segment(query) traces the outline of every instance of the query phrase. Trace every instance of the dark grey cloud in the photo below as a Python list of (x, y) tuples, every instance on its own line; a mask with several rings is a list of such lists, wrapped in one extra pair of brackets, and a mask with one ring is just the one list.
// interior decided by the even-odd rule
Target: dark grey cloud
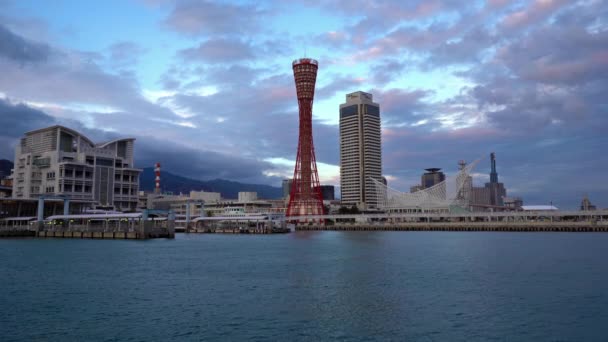
[(256, 6), (244, 4), (230, 3), (221, 3), (209, 1), (177, 0), (171, 12), (164, 22), (166, 26), (180, 33), (191, 35), (217, 35), (240, 34), (249, 34), (258, 29), (259, 22), (266, 12)]
[(376, 84), (381, 86), (387, 84), (401, 76), (408, 68), (408, 61), (406, 60), (394, 58), (389, 58), (391, 59), (386, 59), (372, 65), (370, 72), (371, 74), (371, 80)]
[(439, 13), (450, 14), (458, 14), (462, 12), (466, 12), (470, 7), (474, 7), (473, 2), (467, 2), (447, 0), (414, 0), (408, 1), (390, 0), (377, 2), (362, 0), (328, 0), (318, 2), (318, 6), (331, 11), (340, 13), (351, 16), (359, 20), (340, 31), (348, 36), (349, 41), (359, 46), (364, 43), (375, 37), (382, 36), (385, 32), (393, 30), (405, 21), (412, 20), (423, 20)]
[(118, 68), (128, 67), (132, 66), (138, 62), (141, 55), (145, 53), (145, 49), (137, 44), (133, 42), (127, 41), (122, 41), (110, 45), (107, 49), (109, 57), (109, 60), (113, 67)]
[(496, 58), (501, 62), (516, 76), (525, 81), (530, 81), (548, 84), (565, 84), (570, 86), (584, 83), (590, 80), (608, 77), (608, 51), (605, 47), (608, 43), (608, 31), (590, 32), (583, 27), (577, 26), (550, 26), (536, 30), (519, 40), (505, 46), (498, 52)]
[(384, 125), (391, 126), (410, 125), (424, 119), (430, 119), (433, 113), (428, 111), (432, 108), (424, 99), (434, 94), (433, 91), (420, 89), (410, 90), (397, 89), (396, 88), (384, 90), (374, 89), (370, 91), (374, 96), (374, 101), (379, 103), (381, 107), (382, 119)]
[(366, 84), (365, 80), (356, 78), (349, 76), (337, 75), (339, 76), (329, 76), (330, 82), (318, 88), (315, 93), (315, 99), (320, 100), (332, 97), (333, 96), (338, 93), (347, 93), (356, 91), (360, 88)]
[(76, 130), (96, 142), (108, 141), (120, 137), (136, 137), (135, 153), (136, 159), (136, 166), (141, 168), (150, 166), (159, 161), (169, 170), (183, 176), (205, 180), (219, 178), (238, 181), (278, 185), (280, 178), (264, 176), (265, 170), (271, 170), (274, 166), (269, 163), (236, 155), (225, 154), (181, 145), (157, 138), (153, 135), (132, 134), (126, 130), (120, 133), (103, 131), (99, 129), (86, 127), (79, 122), (71, 119), (58, 119), (42, 111), (21, 103), (14, 104), (0, 98), (0, 158), (13, 159), (14, 155), (14, 149), (25, 132), (58, 124), (64, 125)]
[(219, 38), (217, 39), (210, 39), (199, 44), (199, 46), (182, 50), (179, 53), (181, 57), (187, 60), (202, 61), (209, 63), (227, 63), (249, 59), (253, 58), (254, 54), (253, 48), (250, 44), (239, 39), (232, 39)]
[(32, 108), (20, 103), (14, 104), (4, 99), (0, 99), (0, 158), (13, 160), (14, 154), (14, 149), (23, 133), (30, 130), (51, 125), (55, 122), (54, 118), (37, 109)]
[(206, 68), (204, 72), (205, 81), (221, 87), (245, 86), (253, 84), (257, 79), (261, 73), (270, 71), (268, 70), (241, 65), (231, 65), (229, 66), (219, 66)]
[(277, 39), (259, 40), (255, 42), (233, 37), (221, 37), (217, 38), (211, 38), (202, 42), (197, 46), (178, 51), (178, 55), (186, 62), (203, 62), (211, 64), (224, 64), (229, 65), (239, 62), (247, 62), (252, 63), (268, 56), (283, 56), (291, 54), (293, 50), (289, 41), (285, 39)]
[(48, 45), (27, 40), (20, 36), (15, 34), (0, 24), (0, 56), (20, 63), (35, 62), (41, 62), (46, 60), (51, 53), (51, 49)]
[(231, 155), (182, 146), (150, 137), (139, 137), (136, 143), (136, 162), (138, 167), (152, 167), (156, 162), (160, 162), (164, 169), (182, 176), (201, 180), (222, 179), (253, 183), (269, 184), (279, 186), (281, 179), (264, 175), (265, 170), (270, 170), (275, 167), (269, 163), (250, 158), (243, 157), (239, 155)]
[(507, 35), (520, 32), (532, 26), (540, 24), (564, 8), (574, 3), (569, 0), (552, 0), (550, 1), (532, 1), (519, 7), (515, 8), (506, 15), (499, 24), (499, 27), (503, 33)]
[(430, 50), (430, 56), (426, 62), (430, 67), (453, 64), (476, 63), (481, 62), (481, 58), (480, 54), (486, 50), (491, 48), (497, 43), (499, 39), (485, 28), (479, 26), (471, 29), (453, 41), (443, 41), (435, 47)]
[(0, 39), (0, 54), (11, 58), (0, 58), (0, 89), (10, 91), (10, 96), (15, 98), (53, 103), (83, 103), (95, 105), (119, 112), (127, 112), (133, 117), (140, 117), (157, 118), (170, 121), (177, 118), (176, 114), (164, 107), (151, 103), (141, 95), (139, 86), (132, 73), (128, 72), (113, 74), (106, 72), (94, 61), (98, 58), (94, 54), (60, 50), (44, 44), (31, 42), (12, 32), (0, 27), (0, 35), (4, 34), (7, 39)]
[[(465, 90), (471, 99), (464, 97), (458, 99), (463, 103), (472, 102), (477, 104), (479, 110), (485, 113), (489, 124), (502, 129), (516, 132), (522, 130), (529, 132), (540, 129), (558, 127), (569, 129), (580, 126), (587, 126), (592, 130), (599, 126), (608, 125), (606, 114), (606, 101), (601, 94), (608, 92), (608, 85), (605, 81), (608, 75), (608, 31), (604, 30), (593, 31), (580, 26), (578, 22), (573, 20), (561, 20), (557, 19), (559, 23), (545, 25), (531, 30), (519, 39), (500, 45), (494, 57), (487, 62), (477, 66), (467, 76), (478, 85)], [(563, 11), (562, 18), (569, 18), (576, 13), (589, 11), (589, 8), (574, 7)]]

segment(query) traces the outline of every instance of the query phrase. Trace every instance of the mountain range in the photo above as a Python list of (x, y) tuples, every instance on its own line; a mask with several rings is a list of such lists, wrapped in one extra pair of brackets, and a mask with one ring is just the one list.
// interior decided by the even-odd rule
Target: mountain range
[[(222, 197), (226, 199), (237, 199), (239, 191), (246, 191), (257, 192), (258, 198), (265, 199), (278, 199), (282, 198), (282, 188), (257, 184), (249, 184), (220, 179), (205, 181), (188, 178), (173, 174), (164, 170), (161, 175), (161, 188), (163, 192), (167, 191), (176, 194), (182, 193), (187, 194), (192, 190), (201, 191), (220, 192)], [(155, 176), (153, 167), (144, 168), (140, 178), (140, 190), (150, 192), (154, 190), (155, 184)]]

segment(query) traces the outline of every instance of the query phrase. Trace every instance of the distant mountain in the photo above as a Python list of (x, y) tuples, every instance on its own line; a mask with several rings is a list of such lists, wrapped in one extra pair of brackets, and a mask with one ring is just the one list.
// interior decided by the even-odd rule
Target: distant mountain
[[(222, 198), (231, 199), (237, 199), (239, 191), (248, 191), (257, 192), (259, 199), (280, 199), (282, 196), (282, 188), (256, 184), (248, 184), (219, 179), (206, 181), (192, 179), (173, 174), (164, 170), (161, 174), (161, 187), (162, 191), (169, 191), (178, 194), (181, 192), (186, 194), (193, 190), (200, 191), (221, 192)], [(140, 190), (150, 192), (154, 190), (155, 181), (154, 169), (151, 167), (144, 168), (140, 178)]]
[(0, 179), (7, 177), (11, 175), (11, 169), (13, 169), (14, 165), (14, 163), (12, 161), (4, 159), (0, 159)]

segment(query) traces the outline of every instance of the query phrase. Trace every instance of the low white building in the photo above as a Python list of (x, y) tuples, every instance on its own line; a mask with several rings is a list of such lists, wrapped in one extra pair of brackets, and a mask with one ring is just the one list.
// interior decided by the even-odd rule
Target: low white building
[(526, 211), (555, 211), (559, 210), (558, 208), (552, 205), (522, 205), (521, 208), (521, 210)]
[(119, 139), (104, 143), (96, 144), (83, 135), (69, 128), (58, 125), (25, 133), (16, 148), (13, 177), (13, 197), (17, 198), (30, 199), (42, 196), (64, 196), (77, 200), (88, 200), (103, 206), (112, 206), (119, 210), (128, 211), (137, 209), (139, 186), (139, 177), (141, 170), (134, 167), (134, 138)]
[(206, 203), (216, 203), (221, 201), (221, 193), (217, 192), (195, 191), (190, 191), (190, 197), (188, 198), (195, 200), (201, 200), (205, 202)]
[(252, 202), (257, 201), (258, 197), (257, 196), (257, 192), (239, 192), (238, 195), (238, 202), (243, 203), (248, 202)]

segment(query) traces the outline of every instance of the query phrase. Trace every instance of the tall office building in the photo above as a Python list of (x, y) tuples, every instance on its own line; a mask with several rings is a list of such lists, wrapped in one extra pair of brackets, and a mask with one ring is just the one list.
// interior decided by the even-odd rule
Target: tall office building
[(496, 163), (495, 154), (493, 151), (490, 155), (491, 167), (490, 182), (485, 184), (485, 187), (489, 189), (490, 193), (490, 204), (496, 206), (503, 206), (503, 198), (507, 196), (506, 190), (503, 183), (498, 182), (498, 175), (496, 169)]
[(346, 206), (356, 205), (363, 210), (377, 208), (378, 201), (372, 179), (382, 182), (381, 130), (380, 111), (380, 105), (373, 102), (372, 94), (358, 91), (346, 95), (346, 103), (340, 105), (340, 151), (341, 201)]
[(71, 199), (86, 200), (105, 206), (111, 206), (120, 210), (135, 210), (138, 204), (139, 178), (141, 170), (134, 168), (134, 138), (119, 139), (97, 145), (80, 133), (63, 126), (54, 126), (25, 133), (16, 148), (15, 155), (13, 194), (14, 198), (36, 198), (40, 196), (63, 196)]
[(490, 182), (486, 183), (484, 187), (471, 187), (471, 205), (481, 207), (496, 206), (504, 206), (504, 200), (507, 196), (507, 191), (503, 183), (498, 182), (498, 176), (496, 168), (496, 162), (495, 153), (491, 152), (490, 157), (491, 167), (490, 178)]
[(441, 168), (429, 168), (424, 170), (428, 172), (425, 172), (421, 177), (421, 189), (426, 189), (434, 186), (435, 185), (445, 181), (445, 175), (442, 171), (441, 173)]
[(335, 200), (335, 187), (332, 185), (321, 185), (320, 187), (321, 189), (322, 197), (324, 201), (331, 201)]

